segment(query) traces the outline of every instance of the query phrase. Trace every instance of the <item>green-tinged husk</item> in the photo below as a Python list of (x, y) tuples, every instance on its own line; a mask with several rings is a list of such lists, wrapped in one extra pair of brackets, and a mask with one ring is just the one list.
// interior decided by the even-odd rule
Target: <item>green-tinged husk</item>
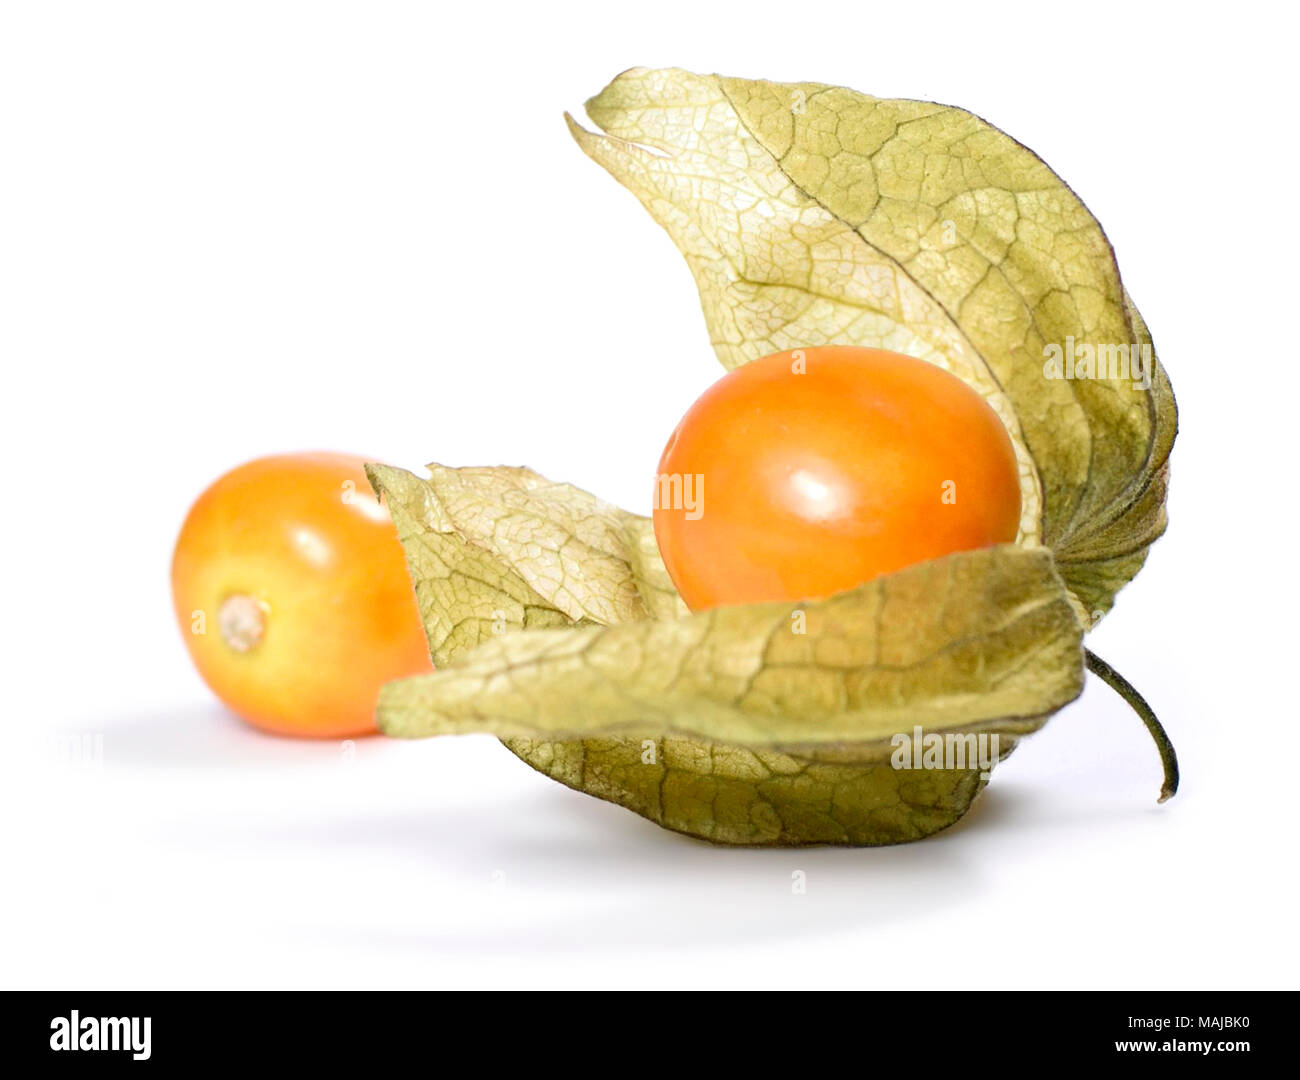
[[(1023, 514), (1017, 544), (955, 554), (901, 571), (825, 600), (687, 613), (660, 560), (649, 521), (521, 468), (430, 469), (429, 479), (379, 465), (369, 471), (398, 524), (438, 672), (387, 686), (378, 712), (382, 729), (400, 737), (490, 731), (538, 771), (683, 833), (731, 844), (889, 843), (918, 839), (952, 823), (966, 811), (995, 761), (1082, 690), (1085, 630), (1107, 611), (1165, 526), (1165, 495), (1176, 416), (1169, 380), (1153, 354), (1145, 377), (1048, 379), (1044, 349), (1054, 344), (1151, 346), (1150, 335), (1122, 285), (1109, 241), (1083, 204), (1031, 151), (967, 111), (923, 102), (881, 100), (840, 88), (635, 69), (620, 76), (586, 106), (601, 135), (568, 121), (577, 143), (638, 197), (683, 252), (697, 282), (713, 348), (727, 369), (778, 350), (837, 343), (893, 349), (943, 366), (980, 391), (1007, 424), (1020, 460)], [(899, 740), (919, 730), (958, 747), (992, 739), (993, 757), (913, 770), (895, 767)], [(1172, 749), (1144, 701), (1140, 706), (1166, 763), (1166, 796), (1177, 781)], [(1133, 703), (1141, 697), (1090, 653), (1089, 663)]]
[[(391, 683), (380, 698), (379, 724), (390, 735), (411, 737), (485, 731), (499, 735), (524, 760), (566, 784), (629, 807), (670, 828), (725, 843), (885, 843), (918, 838), (959, 818), (985, 780), (991, 761), (965, 768), (900, 771), (890, 765), (894, 735), (922, 727), (927, 734), (995, 736), (996, 758), (1081, 691), (1083, 632), (1048, 552), (1011, 545), (953, 555), (908, 569), (823, 601), (733, 607), (681, 615), (656, 549), (645, 543), (649, 520), (612, 508), (583, 491), (516, 469), (432, 469), (428, 480), (392, 467), (372, 466), (370, 478), (389, 505), (410, 562), (438, 673)], [(580, 575), (587, 564), (601, 567), (591, 580)]]

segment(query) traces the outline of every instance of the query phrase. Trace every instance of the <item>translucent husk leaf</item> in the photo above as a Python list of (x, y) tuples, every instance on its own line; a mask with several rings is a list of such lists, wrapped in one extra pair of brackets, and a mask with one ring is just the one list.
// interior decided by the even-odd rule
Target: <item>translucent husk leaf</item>
[(370, 479), (387, 502), (403, 541), (438, 672), (389, 685), (380, 699), (379, 724), (388, 734), (413, 737), (464, 732), (494, 732), (527, 763), (574, 788), (623, 805), (669, 828), (719, 842), (744, 844), (887, 843), (919, 838), (958, 819), (987, 779), (988, 766), (899, 771), (889, 761), (896, 734), (998, 735), (997, 755), (1078, 694), (1082, 683), (1081, 627), (1048, 552), (1008, 545), (921, 564), (824, 601), (797, 605), (753, 605), (685, 615), (652, 542), (648, 520), (614, 508), (572, 486), (553, 484), (526, 470), (432, 468), (427, 480), (398, 469), (375, 466)]
[(1049, 379), (1045, 375), (1045, 345), (1150, 346), (1152, 340), (1121, 282), (1113, 251), (1101, 227), (1067, 185), (1025, 146), (965, 110), (924, 102), (881, 99), (824, 84), (782, 84), (668, 70), (632, 69), (586, 104), (601, 136), (568, 121), (581, 148), (633, 192), (683, 252), (696, 280), (715, 352), (727, 369), (779, 350), (831, 343), (884, 347), (940, 364), (980, 391), (1001, 416), (1018, 450), (1023, 494), (1020, 543), (1049, 545), (1082, 616), (1094, 622), (1141, 565), (1147, 548), (1165, 527), (1164, 497), (1176, 416), (1169, 381), (1152, 354), (1150, 378)]
[[(602, 136), (568, 121), (581, 147), (635, 194), (681, 249), (695, 278), (715, 352), (728, 369), (778, 350), (837, 343), (885, 347), (941, 365), (980, 391), (1007, 425), (1020, 465), (1023, 510), (1017, 546), (955, 554), (814, 604), (745, 606), (690, 616), (668, 580), (648, 521), (524, 469), (432, 469), (428, 480), (386, 467), (371, 470), (401, 532), (438, 673), (392, 684), (381, 697), (380, 725), (394, 735), (492, 731), (531, 766), (574, 788), (627, 807), (666, 827), (714, 841), (734, 844), (889, 843), (921, 838), (959, 819), (988, 778), (988, 767), (896, 769), (889, 749), (915, 726), (950, 739), (997, 735), (999, 757), (1079, 692), (1083, 676), (1082, 630), (1106, 612), (1164, 528), (1169, 455), (1178, 422), (1171, 387), (1153, 352), (1146, 380), (1131, 370), (1082, 379), (1047, 378), (1047, 347), (1150, 348), (1151, 336), (1123, 286), (1107, 236), (1073, 192), (1031, 151), (967, 111), (929, 103), (883, 100), (821, 84), (782, 84), (638, 68), (620, 76), (587, 105)], [(1138, 708), (1162, 751), (1168, 796), (1177, 784), (1174, 751), (1145, 701), (1107, 665), (1089, 653), (1089, 665)]]

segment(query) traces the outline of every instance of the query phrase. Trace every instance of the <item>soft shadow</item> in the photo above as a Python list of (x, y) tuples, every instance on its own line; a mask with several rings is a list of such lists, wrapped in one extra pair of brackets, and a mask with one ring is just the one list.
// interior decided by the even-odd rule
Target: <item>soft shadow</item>
[[(302, 845), (387, 850), (395, 859), (424, 860), (438, 875), (427, 896), (376, 897), (376, 912), (399, 908), (404, 926), (373, 924), (348, 928), (288, 927), (286, 933), (328, 943), (397, 950), (418, 949), (447, 954), (549, 953), (613, 948), (714, 947), (765, 940), (821, 938), (868, 924), (904, 924), (959, 904), (985, 887), (986, 873), (967, 850), (928, 842), (884, 848), (759, 849), (716, 846), (666, 831), (616, 806), (550, 785), (492, 809), (367, 816), (257, 829), (258, 842), (297, 849)], [(489, 919), (447, 918), (468, 908), (490, 913)], [(426, 913), (411, 927), (411, 913)], [(796, 892), (797, 873), (807, 888)]]
[[(369, 859), (401, 868), (413, 887), (399, 896), (376, 896), (372, 912), (353, 925), (315, 926), (289, 922), (276, 932), (330, 946), (454, 955), (539, 954), (618, 948), (711, 948), (769, 940), (816, 940), (868, 925), (903, 928), (960, 906), (989, 887), (997, 871), (982, 840), (1025, 831), (1070, 814), (1040, 789), (995, 781), (960, 822), (930, 839), (896, 847), (773, 849), (720, 847), (671, 833), (618, 807), (568, 790), (532, 772), (500, 746), (500, 770), (522, 770), (503, 784), (499, 778), (456, 794), (438, 788), (437, 773), (405, 768), (411, 746), (380, 739), (364, 742), (368, 785), (332, 798), (313, 788), (306, 792), (312, 813), (296, 818), (204, 813), (158, 828), (173, 843), (195, 850), (232, 850), (337, 864), (340, 873), (353, 873)], [(254, 732), (217, 704), (129, 718), (105, 726), (105, 763), (167, 773), (200, 769), (213, 774), (282, 769), (338, 769), (340, 742), (276, 738)]]
[(1101, 820), (1138, 822), (1165, 810), (1153, 800), (1145, 802), (1118, 795), (1113, 801), (1099, 795), (1095, 801), (1082, 801), (1075, 795), (1062, 795), (1042, 786), (995, 779), (977, 798), (966, 815), (953, 825), (931, 839), (935, 842), (965, 841), (963, 836), (969, 832), (971, 840), (1051, 830), (1059, 834), (1063, 827)]
[[(338, 762), (342, 740), (294, 738), (256, 731), (219, 703), (213, 703), (115, 719), (100, 725), (103, 737), (105, 769), (118, 764), (141, 769), (229, 771), (263, 767), (313, 766)], [(380, 736), (361, 738), (368, 751), (387, 742)]]

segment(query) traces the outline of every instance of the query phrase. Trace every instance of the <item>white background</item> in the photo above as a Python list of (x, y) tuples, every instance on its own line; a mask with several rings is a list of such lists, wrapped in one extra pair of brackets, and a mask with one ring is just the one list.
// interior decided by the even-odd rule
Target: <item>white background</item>
[[(1261, 4), (1199, 14), (1167, 5), (690, 3), (636, 5), (11, 3), (0, 9), (0, 436), (10, 477), (3, 505), (4, 778), (0, 786), (0, 980), (11, 986), (1247, 987), (1297, 985), (1295, 606), (1296, 253), (1293, 35)], [(314, 448), (359, 451), (400, 465), (524, 463), (644, 512), (661, 444), (688, 403), (718, 375), (686, 264), (636, 202), (571, 142), (560, 117), (633, 64), (846, 84), (871, 93), (960, 103), (1034, 147), (1082, 196), (1106, 227), (1175, 385), (1181, 412), (1167, 535), (1090, 643), (1145, 691), (1177, 740), (1184, 791), (1158, 809), (1159, 762), (1139, 722), (1105, 686), (1093, 685), (1002, 767), (965, 822), (932, 840), (890, 850), (718, 851), (537, 776), (488, 737), (360, 745), (350, 764), (336, 746), (259, 737), (219, 708), (191, 669), (168, 609), (170, 546), (190, 500), (230, 465), (267, 452)], [(101, 769), (61, 766), (50, 748), (57, 732), (103, 737)], [(807, 873), (807, 895), (791, 894), (792, 871)]]

